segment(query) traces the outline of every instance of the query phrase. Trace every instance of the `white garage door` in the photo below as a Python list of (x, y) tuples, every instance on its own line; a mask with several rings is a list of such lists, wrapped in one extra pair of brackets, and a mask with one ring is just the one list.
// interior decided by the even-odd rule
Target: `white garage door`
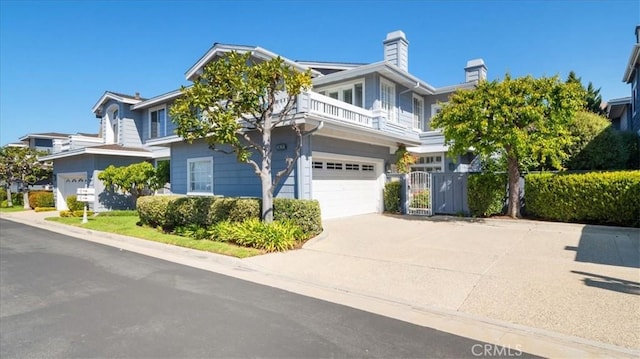
[(343, 217), (371, 213), (378, 213), (382, 211), (382, 173), (383, 161), (355, 157), (347, 159), (341, 158), (326, 158), (314, 156), (312, 165), (313, 169), (312, 198), (319, 201), (323, 219)]
[(86, 173), (82, 172), (83, 173), (61, 173), (57, 175), (57, 187), (56, 210), (67, 210), (68, 208), (66, 204), (66, 198), (72, 195), (76, 195), (78, 188), (84, 188), (87, 183), (87, 178)]

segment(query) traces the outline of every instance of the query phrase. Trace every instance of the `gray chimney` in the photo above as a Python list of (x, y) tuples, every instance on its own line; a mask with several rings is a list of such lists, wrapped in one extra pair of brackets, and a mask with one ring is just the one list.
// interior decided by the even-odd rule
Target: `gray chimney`
[(383, 42), (384, 48), (384, 60), (392, 63), (402, 69), (408, 72), (408, 42), (405, 35), (402, 31), (398, 30), (387, 34), (386, 38)]
[(465, 68), (465, 82), (477, 82), (481, 80), (486, 80), (487, 76), (487, 68), (484, 63), (483, 59), (474, 59), (468, 61)]

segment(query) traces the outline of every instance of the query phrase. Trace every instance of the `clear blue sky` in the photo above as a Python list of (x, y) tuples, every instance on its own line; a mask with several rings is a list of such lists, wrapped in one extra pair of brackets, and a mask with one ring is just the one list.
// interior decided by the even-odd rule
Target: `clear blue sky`
[(186, 83), (183, 73), (215, 42), (257, 45), (294, 60), (373, 62), (382, 60), (382, 41), (388, 32), (403, 29), (409, 41), (409, 71), (437, 88), (464, 81), (463, 67), (469, 59), (482, 57), (489, 68), (489, 79), (502, 78), (507, 71), (516, 76), (531, 74), (537, 76), (558, 74), (565, 79), (570, 70), (601, 89), (603, 100), (630, 95), (630, 87), (621, 81), (635, 39), (634, 29), (640, 22), (640, 4), (638, 0), (618, 1), (234, 1), (0, 1), (0, 145), (15, 141), (24, 134), (38, 132), (98, 132), (98, 123), (90, 109), (106, 90), (152, 97), (173, 90)]

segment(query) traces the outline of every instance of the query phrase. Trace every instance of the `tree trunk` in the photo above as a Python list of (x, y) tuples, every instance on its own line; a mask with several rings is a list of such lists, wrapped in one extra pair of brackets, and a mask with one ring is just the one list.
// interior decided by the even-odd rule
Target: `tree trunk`
[(11, 208), (12, 207), (13, 207), (12, 197), (11, 188), (11, 183), (8, 183), (10, 184), (6, 187), (7, 201), (7, 207)]
[(29, 201), (28, 192), (28, 187), (25, 187), (23, 190), (23, 207), (26, 211), (27, 210), (31, 209)]
[(273, 222), (273, 203), (272, 180), (272, 172), (271, 163), (272, 159), (271, 144), (271, 134), (270, 123), (266, 123), (262, 133), (262, 162), (260, 180), (261, 178), (262, 198), (262, 215), (261, 215), (263, 222), (268, 223)]
[(518, 218), (520, 215), (520, 203), (519, 199), (520, 189), (519, 183), (520, 179), (520, 173), (518, 165), (517, 159), (514, 155), (509, 155), (507, 159), (508, 171), (508, 186), (509, 190), (508, 203), (508, 215), (513, 218)]

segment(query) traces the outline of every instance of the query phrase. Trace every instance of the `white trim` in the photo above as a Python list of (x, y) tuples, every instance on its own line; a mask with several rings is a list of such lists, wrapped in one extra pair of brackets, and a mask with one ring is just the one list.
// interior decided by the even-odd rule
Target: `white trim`
[(363, 162), (375, 162), (373, 163), (381, 162), (384, 167), (384, 160), (379, 158), (359, 156), (346, 155), (333, 153), (316, 151), (312, 151), (312, 157), (311, 162), (314, 161), (313, 157), (327, 160), (331, 160), (333, 159), (342, 161)]
[[(168, 93), (140, 102), (131, 106), (131, 110), (135, 110), (142, 109), (164, 102), (180, 97), (182, 94), (182, 89), (178, 89)], [(192, 86), (187, 86), (184, 88), (188, 88)]]
[[(148, 113), (147, 120), (148, 118), (148, 139), (166, 137), (167, 131), (166, 132), (168, 117), (168, 113), (166, 103), (161, 105), (149, 108)], [(164, 127), (162, 130), (163, 135), (160, 135), (160, 123), (158, 123), (158, 136), (154, 137), (152, 137), (151, 130), (151, 116), (152, 112), (155, 112), (160, 110), (164, 110)]]
[[(414, 130), (422, 131), (425, 126), (425, 110), (424, 101), (423, 97), (420, 96), (414, 93), (413, 95), (412, 93), (412, 126)], [(420, 104), (421, 110), (419, 114), (418, 125), (416, 128), (415, 123), (416, 110), (415, 101), (417, 100), (418, 100)]]
[(473, 89), (477, 86), (477, 82), (467, 82), (469, 83), (465, 83), (447, 86), (442, 87), (435, 89), (434, 93), (432, 94), (440, 94), (453, 92), (460, 89)]
[(632, 76), (635, 71), (636, 66), (640, 60), (640, 44), (635, 44), (628, 61), (623, 78), (623, 82), (628, 84), (634, 81)]
[[(397, 107), (397, 100), (396, 87), (394, 83), (381, 76), (380, 75), (379, 97), (382, 110), (387, 113), (387, 121), (394, 123), (399, 123), (399, 117)], [(389, 99), (391, 100), (389, 104), (390, 108), (386, 108), (383, 99), (383, 86), (390, 87), (390, 95)]]
[(39, 157), (38, 158), (39, 161), (48, 161), (61, 158), (69, 157), (86, 154), (107, 155), (112, 155), (129, 157), (133, 157), (152, 158), (152, 153), (145, 150), (144, 152), (140, 151), (115, 150), (107, 149), (103, 149), (91, 147), (86, 147), (75, 150), (60, 152), (50, 155)]
[(103, 95), (93, 107), (92, 110), (93, 114), (94, 113), (99, 109), (106, 100), (111, 99), (112, 99), (119, 102), (130, 104), (136, 104), (142, 101), (142, 100), (127, 98), (129, 97), (124, 97), (116, 95), (108, 91), (106, 91)]
[[(120, 105), (117, 103), (111, 105), (107, 108), (103, 117), (106, 121), (105, 128), (104, 139), (106, 144), (118, 144), (119, 140), (118, 132), (120, 131), (119, 114), (120, 116)], [(112, 116), (117, 110), (118, 112), (118, 116)]]
[[(209, 156), (205, 157), (189, 158), (187, 160), (187, 184), (186, 182), (187, 190), (187, 195), (201, 195), (214, 196), (214, 174), (213, 157)], [(205, 161), (209, 162), (211, 166), (211, 192), (198, 192), (190, 191), (191, 179), (190, 164), (196, 162), (203, 162)]]
[[(426, 168), (436, 168), (439, 163), (440, 165), (440, 172), (445, 172), (445, 165), (446, 161), (445, 152), (434, 152), (430, 153), (425, 153), (419, 156), (415, 164), (410, 166), (412, 170), (419, 170), (417, 171), (423, 170)], [(430, 163), (421, 163), (423, 164), (418, 163), (419, 158), (426, 158), (428, 157), (434, 159), (434, 162)], [(435, 162), (437, 157), (440, 157), (440, 162)]]
[[(325, 92), (325, 95), (322, 95), (333, 99), (327, 95), (331, 92), (338, 92), (338, 100), (352, 105), (361, 108), (365, 109), (365, 100), (366, 96), (365, 79), (363, 78), (359, 78), (352, 80), (348, 81), (334, 84), (329, 86), (315, 88), (314, 92), (321, 95), (320, 92)], [(362, 106), (354, 105), (356, 104), (344, 101), (343, 91), (350, 89), (352, 90), (352, 101), (355, 102), (355, 85), (359, 85), (358, 84), (362, 86)]]

